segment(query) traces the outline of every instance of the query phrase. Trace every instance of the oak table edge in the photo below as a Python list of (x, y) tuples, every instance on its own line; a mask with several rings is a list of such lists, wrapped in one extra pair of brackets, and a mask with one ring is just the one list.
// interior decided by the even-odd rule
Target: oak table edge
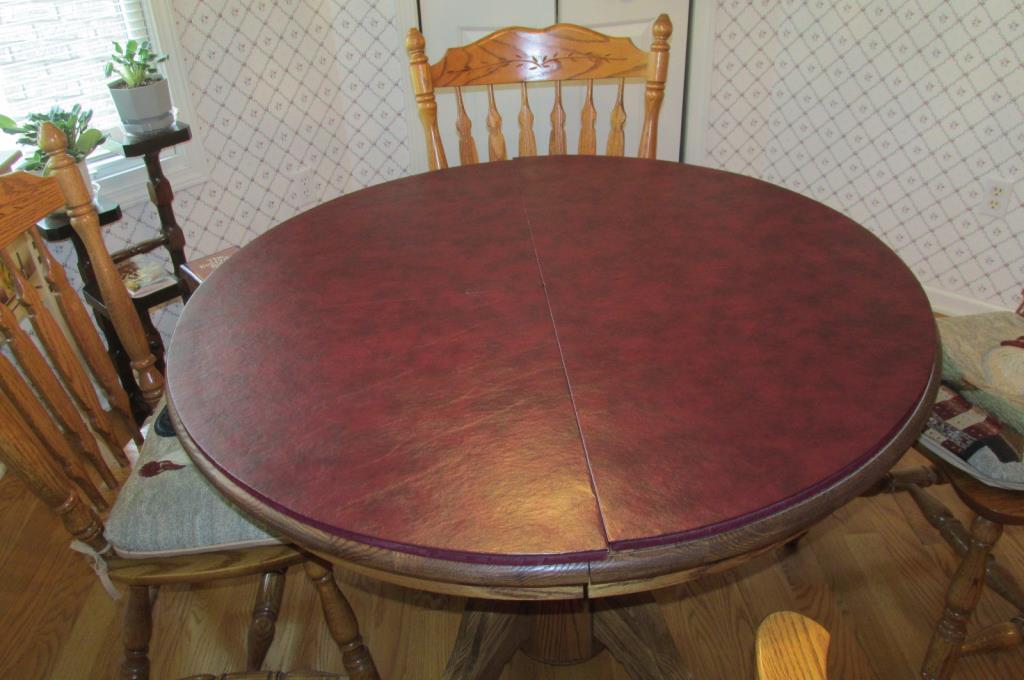
[(931, 374), (915, 405), (886, 444), (851, 473), (804, 500), (720, 534), (673, 544), (629, 550), (609, 550), (606, 559), (537, 565), (494, 564), (449, 560), (378, 547), (346, 539), (306, 524), (271, 507), (223, 473), (194, 442), (180, 418), (170, 391), (167, 400), (169, 415), (182, 444), (192, 461), (219, 491), (246, 512), (275, 528), (290, 540), (344, 567), (379, 579), (429, 591), (480, 597), (482, 587), (495, 599), (573, 599), (587, 593), (594, 597), (617, 595), (671, 585), (740, 563), (788, 540), (866, 490), (897, 461), (915, 441), (930, 412), (941, 378), (941, 358), (937, 342)]

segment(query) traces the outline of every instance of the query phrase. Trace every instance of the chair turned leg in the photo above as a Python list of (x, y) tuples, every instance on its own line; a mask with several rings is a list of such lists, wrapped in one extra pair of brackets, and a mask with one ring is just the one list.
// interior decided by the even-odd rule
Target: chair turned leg
[(265, 572), (261, 577), (256, 600), (248, 633), (247, 646), (247, 670), (252, 671), (259, 670), (262, 665), (275, 634), (275, 625), (282, 599), (285, 580), (285, 572)]
[(152, 606), (149, 586), (130, 586), (125, 613), (124, 633), (125, 658), (122, 665), (121, 676), (122, 680), (148, 680), (149, 674), (148, 648), (152, 630)]
[(330, 565), (316, 558), (308, 558), (303, 565), (306, 573), (317, 589), (329, 631), (342, 652), (343, 666), (352, 680), (379, 680), (379, 676), (369, 651), (362, 642), (357, 621), (349, 603), (336, 584)]
[(992, 547), (1002, 533), (1002, 526), (978, 515), (972, 525), (969, 549), (957, 570), (947, 592), (945, 608), (931, 639), (920, 676), (926, 680), (944, 680), (950, 677), (966, 638), (966, 626), (980, 597), (984, 583), (987, 559)]

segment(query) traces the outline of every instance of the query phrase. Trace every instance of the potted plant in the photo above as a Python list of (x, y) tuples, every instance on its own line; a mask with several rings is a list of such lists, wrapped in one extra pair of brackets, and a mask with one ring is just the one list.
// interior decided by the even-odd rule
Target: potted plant
[(105, 74), (107, 78), (116, 73), (119, 77), (107, 85), (122, 122), (125, 132), (129, 134), (144, 135), (168, 128), (175, 123), (167, 80), (156, 70), (156, 65), (165, 61), (168, 55), (154, 52), (148, 41), (129, 40), (123, 47), (117, 41), (113, 42), (114, 52), (105, 67)]
[(88, 188), (92, 191), (92, 185), (87, 164), (84, 160), (107, 138), (102, 131), (89, 125), (93, 114), (92, 110), (82, 110), (81, 105), (75, 104), (68, 112), (56, 105), (46, 113), (29, 113), (24, 124), (19, 125), (11, 117), (0, 114), (0, 130), (8, 134), (19, 135), (17, 143), (30, 147), (35, 151), (23, 161), (20, 169), (30, 172), (43, 173), (47, 159), (39, 148), (38, 135), (42, 123), (49, 121), (62, 131), (67, 139), (67, 152), (75, 161)]

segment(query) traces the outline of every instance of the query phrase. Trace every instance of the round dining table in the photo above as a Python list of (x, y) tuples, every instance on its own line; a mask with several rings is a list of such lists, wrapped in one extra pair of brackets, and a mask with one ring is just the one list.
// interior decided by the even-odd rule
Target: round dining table
[(607, 649), (634, 678), (690, 678), (650, 592), (731, 566), (783, 544), (874, 484), (907, 449), (922, 429), (938, 384), (937, 334), (927, 298), (911, 271), (878, 238), (843, 215), (797, 193), (749, 177), (685, 164), (606, 157), (564, 156), (496, 162), (415, 175), (346, 195), (295, 216), (254, 240), (219, 268), (189, 301), (175, 330), (167, 363), (171, 418), (194, 462), (229, 499), (288, 539), (345, 568), (405, 586), (470, 597), (445, 678), (493, 678), (517, 649), (548, 663), (574, 663)]

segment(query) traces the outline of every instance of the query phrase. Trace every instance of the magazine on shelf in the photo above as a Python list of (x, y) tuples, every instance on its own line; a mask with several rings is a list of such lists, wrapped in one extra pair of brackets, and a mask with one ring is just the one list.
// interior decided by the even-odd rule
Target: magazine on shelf
[(132, 257), (117, 264), (118, 272), (131, 297), (140, 298), (167, 287), (177, 285), (177, 280), (168, 269), (166, 264), (154, 256), (147, 254), (140, 254)]

